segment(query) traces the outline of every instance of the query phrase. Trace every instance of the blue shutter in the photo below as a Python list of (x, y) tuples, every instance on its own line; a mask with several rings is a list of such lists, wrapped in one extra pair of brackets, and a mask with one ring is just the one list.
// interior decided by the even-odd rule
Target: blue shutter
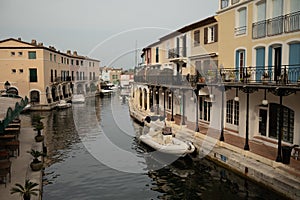
[(297, 82), (298, 78), (300, 78), (300, 74), (299, 69), (300, 71), (300, 43), (296, 43), (294, 44), (290, 44), (289, 48), (289, 65), (292, 65), (289, 67), (289, 71), (288, 73), (289, 77), (289, 81), (293, 82)]
[(257, 48), (256, 51), (256, 81), (262, 80), (261, 79), (262, 75), (263, 75), (265, 64), (265, 48), (263, 47), (261, 48)]

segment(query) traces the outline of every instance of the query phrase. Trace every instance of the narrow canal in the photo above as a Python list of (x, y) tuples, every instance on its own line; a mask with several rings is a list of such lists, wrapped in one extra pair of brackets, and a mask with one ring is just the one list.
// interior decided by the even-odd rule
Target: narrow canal
[[(283, 199), (275, 193), (240, 177), (229, 171), (220, 167), (205, 159), (194, 161), (190, 158), (180, 159), (173, 163), (160, 168), (153, 166), (157, 161), (147, 156), (149, 149), (137, 141), (135, 137), (143, 131), (143, 127), (133, 122), (129, 116), (127, 103), (122, 100), (117, 95), (107, 98), (91, 98), (83, 105), (79, 104), (73, 105), (72, 109), (48, 112), (43, 112), (46, 136), (46, 143), (48, 150), (48, 155), (46, 159), (47, 166), (44, 173), (43, 200), (68, 199), (77, 200), (100, 200), (154, 199)], [(110, 143), (113, 148), (107, 147), (106, 143)]]

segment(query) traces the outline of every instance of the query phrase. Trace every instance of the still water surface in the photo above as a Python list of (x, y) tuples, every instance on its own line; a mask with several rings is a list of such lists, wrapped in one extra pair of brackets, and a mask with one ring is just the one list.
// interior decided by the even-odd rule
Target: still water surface
[[(119, 200), (135, 199), (140, 200), (147, 199), (283, 199), (273, 192), (240, 177), (229, 171), (224, 169), (205, 159), (194, 161), (189, 158), (180, 159), (172, 164), (156, 170), (147, 167), (147, 163), (153, 164), (146, 155), (149, 150), (146, 146), (139, 144), (135, 137), (143, 131), (143, 127), (132, 121), (129, 116), (127, 104), (116, 94), (110, 98), (91, 98), (83, 105), (73, 105), (72, 109), (48, 112), (43, 112), (46, 136), (46, 143), (48, 150), (48, 155), (46, 159), (48, 166), (45, 170), (43, 196), (44, 200), (70, 199), (75, 200), (87, 200), (100, 199)], [(89, 148), (99, 141), (99, 135), (104, 135), (115, 145), (137, 157), (139, 161), (144, 158), (142, 173), (129, 173), (112, 168), (100, 161)], [(111, 155), (109, 151), (103, 151), (102, 155)], [(115, 157), (119, 160), (123, 158)]]

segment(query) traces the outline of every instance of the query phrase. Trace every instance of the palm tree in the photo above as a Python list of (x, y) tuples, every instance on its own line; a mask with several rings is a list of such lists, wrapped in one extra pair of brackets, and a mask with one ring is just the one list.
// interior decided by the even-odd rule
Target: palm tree
[(15, 185), (16, 187), (11, 188), (11, 194), (18, 193), (22, 196), (24, 200), (30, 200), (31, 196), (32, 195), (36, 196), (39, 194), (36, 192), (40, 190), (34, 187), (38, 186), (38, 184), (36, 183), (31, 182), (28, 178), (26, 181), (25, 179), (25, 185), (23, 186), (20, 184), (16, 183)]

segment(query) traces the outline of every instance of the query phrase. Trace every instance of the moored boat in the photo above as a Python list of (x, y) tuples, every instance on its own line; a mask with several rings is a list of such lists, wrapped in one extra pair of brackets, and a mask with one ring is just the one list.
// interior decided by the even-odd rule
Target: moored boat
[(74, 94), (72, 97), (72, 103), (85, 103), (85, 99), (84, 95), (80, 94)]
[(68, 103), (64, 100), (60, 100), (58, 104), (57, 105), (57, 109), (63, 109), (68, 108), (72, 106), (71, 103)]
[(163, 153), (175, 155), (181, 157), (185, 156), (186, 155), (195, 151), (195, 149), (194, 145), (190, 142), (185, 142), (178, 139), (173, 136), (171, 127), (165, 127), (162, 129), (158, 130), (151, 128), (147, 134), (142, 134), (144, 135), (139, 136), (139, 140), (144, 143), (156, 150)]

